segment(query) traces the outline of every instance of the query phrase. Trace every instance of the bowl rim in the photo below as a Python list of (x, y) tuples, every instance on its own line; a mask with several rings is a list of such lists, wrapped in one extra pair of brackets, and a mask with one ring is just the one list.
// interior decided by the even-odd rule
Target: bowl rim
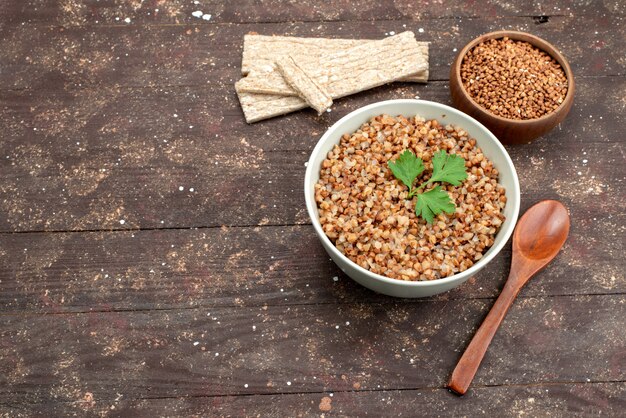
[[(520, 189), (518, 176), (514, 165), (508, 153), (500, 141), (482, 124), (472, 117), (452, 107), (434, 101), (411, 99), (395, 99), (377, 102), (364, 106), (349, 113), (330, 126), (319, 140), (309, 158), (305, 174), (304, 185), (305, 200), (307, 211), (317, 235), (323, 242), (327, 249), (361, 273), (380, 282), (397, 286), (410, 288), (438, 286), (454, 282), (466, 277), (470, 277), (479, 271), (497, 255), (507, 243), (513, 233), (519, 216), (520, 204)], [(432, 106), (443, 112), (465, 118), (476, 124), (488, 136), (503, 155), (507, 165), (511, 168), (513, 185), (512, 196), (517, 198), (508, 200), (507, 204), (513, 204), (512, 222), (506, 230), (500, 229), (497, 234), (504, 233), (504, 237), (500, 243), (491, 247), (491, 253), (483, 257), (476, 263), (468, 269), (448, 277), (426, 281), (405, 281), (384, 276), (370, 271), (362, 267), (340, 252), (323, 231), (319, 219), (315, 211), (317, 205), (309, 190), (316, 185), (312, 181), (313, 171), (319, 171), (320, 167), (314, 167), (313, 161), (316, 156), (321, 153), (321, 149), (342, 124), (350, 119), (357, 118), (373, 109), (395, 104), (408, 104)], [(416, 116), (420, 112), (416, 110)]]
[[(573, 74), (570, 66), (567, 60), (555, 46), (543, 39), (527, 32), (507, 30), (501, 30), (483, 34), (473, 39), (464, 46), (458, 54), (453, 63), (454, 75), (459, 86), (459, 90), (466, 99), (483, 114), (501, 122), (521, 126), (526, 126), (532, 124), (541, 123), (559, 114), (568, 104), (573, 98), (575, 87)], [(496, 115), (490, 112), (474, 100), (472, 96), (465, 90), (460, 73), (460, 67), (468, 51), (480, 43), (492, 39), (500, 39), (504, 37), (509, 37), (514, 40), (523, 41), (527, 42), (546, 53), (556, 60), (563, 69), (567, 79), (568, 89), (567, 93), (562, 102), (556, 109), (538, 118), (532, 119), (511, 119)]]

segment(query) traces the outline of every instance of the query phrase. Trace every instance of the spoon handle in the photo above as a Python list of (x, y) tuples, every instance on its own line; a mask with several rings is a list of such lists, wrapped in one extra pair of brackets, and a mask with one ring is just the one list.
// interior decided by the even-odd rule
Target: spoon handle
[(518, 293), (521, 287), (515, 284), (513, 280), (508, 280), (492, 308), (469, 344), (454, 370), (447, 386), (453, 391), (460, 395), (465, 394), (473, 379), (491, 341), (508, 310)]

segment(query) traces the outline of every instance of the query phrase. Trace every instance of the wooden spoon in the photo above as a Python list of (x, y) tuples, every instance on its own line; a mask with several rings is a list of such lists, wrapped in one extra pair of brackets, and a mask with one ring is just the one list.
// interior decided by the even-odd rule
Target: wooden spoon
[(481, 362), (488, 347), (500, 324), (520, 290), (532, 276), (548, 264), (558, 253), (565, 242), (569, 232), (570, 220), (567, 210), (561, 203), (553, 200), (544, 200), (531, 207), (519, 220), (513, 235), (513, 248), (510, 274), (500, 295), (459, 361), (451, 376), (448, 386), (454, 392), (461, 395), (465, 394)]

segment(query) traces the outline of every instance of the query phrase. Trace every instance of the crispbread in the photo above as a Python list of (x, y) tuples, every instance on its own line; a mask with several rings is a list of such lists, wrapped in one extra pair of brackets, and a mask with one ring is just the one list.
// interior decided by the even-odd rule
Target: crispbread
[[(254, 34), (246, 34), (244, 38), (242, 65), (242, 75), (247, 75), (253, 71), (260, 71), (265, 72), (274, 70), (274, 62), (284, 56), (290, 55), (296, 60), (301, 57), (306, 57), (318, 61), (320, 57), (366, 43), (375, 42), (374, 40), (321, 38), (278, 36), (270, 36)], [(427, 68), (403, 79), (400, 81), (421, 82), (427, 82), (429, 74)], [(418, 42), (424, 54), (425, 61), (428, 62), (428, 42)]]
[(284, 56), (291, 55), (296, 58), (301, 55), (306, 55), (317, 60), (322, 56), (343, 49), (347, 49), (357, 45), (362, 42), (368, 42), (353, 39), (309, 38), (301, 37), (279, 36), (272, 36), (253, 34), (245, 34), (244, 39), (241, 70), (243, 75), (247, 75), (251, 70), (270, 70), (274, 68), (274, 62)]
[(274, 64), (271, 70), (267, 71), (261, 70), (252, 70), (247, 77), (241, 79), (235, 83), (235, 85), (238, 91), (259, 94), (263, 94), (287, 96), (294, 96), (299, 97), (298, 92), (287, 83), (285, 79)]
[[(299, 57), (297, 61), (299, 66), (319, 85), (326, 89), (332, 98), (338, 98), (391, 82), (427, 69), (429, 65), (424, 53), (427, 49), (417, 43), (412, 32), (407, 31), (378, 41), (373, 41), (319, 57)], [(282, 95), (296, 95), (294, 89), (290, 87), (276, 69), (272, 68), (268, 71), (252, 71), (247, 77), (240, 80), (236, 83), (238, 91), (243, 92)]]
[(332, 105), (332, 99), (327, 91), (316, 83), (294, 60), (291, 56), (278, 59), (276, 63), (278, 70), (288, 85), (297, 92), (299, 97), (303, 99), (309, 105), (317, 111), (319, 115)]
[(240, 103), (247, 123), (253, 123), (262, 120), (296, 111), (308, 107), (307, 103), (299, 97), (291, 96), (270, 95), (262, 94), (256, 94), (237, 91)]

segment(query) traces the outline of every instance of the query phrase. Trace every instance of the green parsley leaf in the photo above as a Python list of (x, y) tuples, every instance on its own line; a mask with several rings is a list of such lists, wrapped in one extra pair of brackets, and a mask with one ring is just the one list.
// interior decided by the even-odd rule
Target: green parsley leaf
[(420, 158), (416, 157), (414, 153), (407, 149), (394, 161), (389, 161), (388, 165), (395, 177), (400, 180), (411, 190), (414, 180), (423, 172), (424, 168), (423, 162)]
[(467, 174), (465, 170), (465, 160), (461, 157), (455, 154), (448, 154), (443, 150), (439, 150), (433, 157), (433, 174), (427, 183), (440, 182), (445, 182), (457, 186), (461, 184), (461, 182), (467, 178)]
[(423, 161), (410, 150), (406, 150), (394, 161), (389, 161), (388, 165), (395, 177), (401, 181), (409, 188), (408, 199), (417, 196), (415, 211), (417, 216), (421, 216), (430, 224), (434, 222), (434, 217), (442, 212), (450, 214), (455, 213), (455, 205), (449, 194), (438, 185), (429, 191), (419, 194), (420, 190), (429, 184), (435, 182), (445, 182), (457, 186), (468, 177), (465, 168), (465, 161), (461, 156), (454, 154), (448, 154), (443, 150), (438, 151), (433, 157), (433, 172), (431, 178), (417, 187), (413, 187), (413, 182), (424, 170)]
[(446, 191), (442, 190), (440, 186), (437, 186), (432, 189), (424, 193), (418, 195), (415, 207), (416, 215), (421, 216), (430, 224), (432, 224), (435, 216), (442, 212), (442, 211), (450, 214), (455, 212), (455, 207), (454, 203)]

